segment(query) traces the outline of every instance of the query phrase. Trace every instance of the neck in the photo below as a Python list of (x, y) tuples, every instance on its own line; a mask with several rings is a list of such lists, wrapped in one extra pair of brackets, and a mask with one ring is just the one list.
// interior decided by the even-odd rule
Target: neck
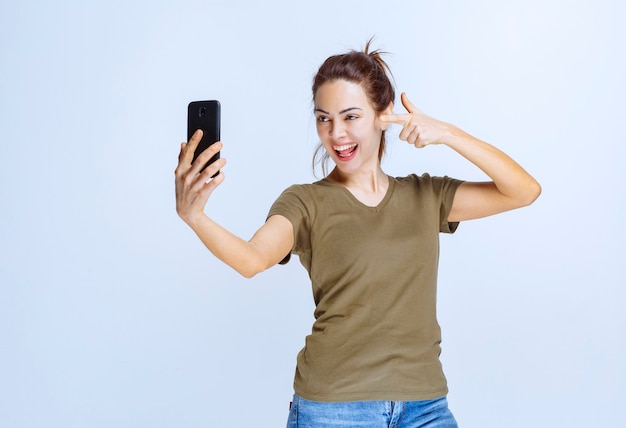
[(338, 168), (334, 168), (327, 178), (332, 181), (342, 185), (347, 188), (357, 190), (361, 192), (373, 194), (382, 193), (386, 192), (388, 185), (388, 177), (380, 167), (379, 164), (376, 169), (365, 171), (360, 171), (352, 173), (343, 173)]

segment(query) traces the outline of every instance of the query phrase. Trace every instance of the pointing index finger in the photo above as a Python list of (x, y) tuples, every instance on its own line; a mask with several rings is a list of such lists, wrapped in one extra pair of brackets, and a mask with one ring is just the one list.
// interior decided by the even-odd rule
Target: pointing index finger
[(385, 115), (380, 115), (380, 120), (386, 123), (393, 123), (403, 125), (410, 120), (410, 115), (408, 114), (389, 114)]

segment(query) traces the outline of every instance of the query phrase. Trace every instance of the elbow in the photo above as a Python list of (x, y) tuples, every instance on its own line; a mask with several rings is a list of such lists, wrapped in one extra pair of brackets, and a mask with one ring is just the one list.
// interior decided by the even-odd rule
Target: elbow
[(243, 272), (239, 272), (244, 278), (249, 279), (253, 278), (258, 273), (252, 272), (247, 272), (249, 271)]
[(518, 186), (514, 194), (505, 197), (506, 201), (505, 203), (506, 207), (501, 211), (505, 211), (517, 209), (529, 206), (540, 196), (542, 189), (538, 182), (533, 179), (522, 186)]
[(239, 270), (238, 271), (244, 278), (249, 279), (253, 278), (254, 277), (258, 274), (265, 270), (264, 269), (260, 269), (253, 267), (247, 267), (247, 268)]
[(518, 206), (523, 207), (531, 205), (540, 195), (542, 191), (541, 185), (537, 181), (533, 179), (526, 187), (526, 189), (519, 201), (520, 205)]
[(250, 279), (254, 277), (258, 274), (266, 270), (268, 266), (260, 260), (256, 262), (252, 262), (248, 263), (237, 270), (244, 278)]
[(250, 242), (249, 249), (245, 254), (241, 256), (239, 260), (241, 263), (232, 266), (236, 269), (239, 274), (248, 279), (255, 277), (256, 275), (265, 271), (282, 260), (284, 262), (288, 261), (288, 258), (283, 256), (282, 258), (278, 259), (272, 254), (260, 248), (254, 243)]

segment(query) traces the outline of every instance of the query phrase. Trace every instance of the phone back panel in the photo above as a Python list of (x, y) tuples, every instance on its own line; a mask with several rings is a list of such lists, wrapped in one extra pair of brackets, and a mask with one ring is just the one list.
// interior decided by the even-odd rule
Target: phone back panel
[[(203, 131), (203, 137), (194, 153), (193, 161), (205, 150), (212, 144), (220, 140), (220, 128), (221, 110), (219, 101), (215, 100), (207, 101), (196, 101), (189, 103), (188, 108), (187, 142), (198, 128)], [(220, 157), (219, 151), (208, 162), (203, 169)]]

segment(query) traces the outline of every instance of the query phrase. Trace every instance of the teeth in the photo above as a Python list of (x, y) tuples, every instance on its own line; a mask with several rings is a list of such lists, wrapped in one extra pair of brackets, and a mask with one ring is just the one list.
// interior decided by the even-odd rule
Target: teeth
[(350, 149), (354, 147), (356, 147), (357, 144), (353, 143), (354, 144), (349, 144), (341, 146), (335, 146), (334, 149), (336, 151), (342, 151)]

